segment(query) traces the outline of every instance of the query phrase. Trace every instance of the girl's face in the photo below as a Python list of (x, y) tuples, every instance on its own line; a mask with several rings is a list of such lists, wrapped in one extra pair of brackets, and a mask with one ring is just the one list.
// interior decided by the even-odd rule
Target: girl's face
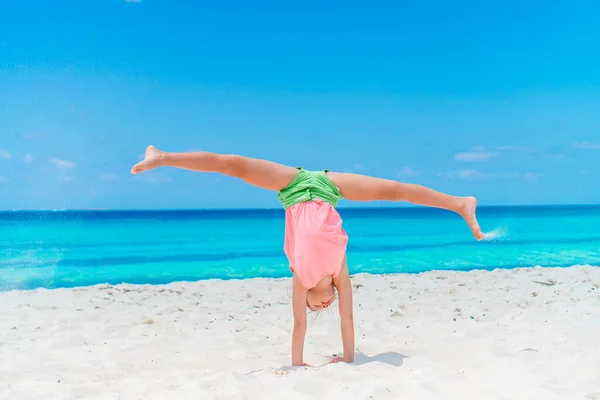
[(307, 294), (307, 305), (311, 310), (315, 311), (320, 310), (326, 308), (334, 302), (335, 298), (335, 292), (334, 287), (332, 282), (331, 284), (322, 286), (320, 284), (316, 287), (309, 290)]

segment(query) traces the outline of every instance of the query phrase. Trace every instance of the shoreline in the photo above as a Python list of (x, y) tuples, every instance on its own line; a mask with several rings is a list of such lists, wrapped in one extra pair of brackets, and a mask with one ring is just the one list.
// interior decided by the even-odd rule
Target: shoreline
[[(18, 289), (0, 290), (0, 294), (14, 292), (27, 292), (44, 291), (65, 290), (85, 288), (93, 288), (99, 286), (106, 286), (115, 287), (123, 285), (128, 286), (144, 286), (161, 287), (178, 284), (190, 284), (206, 282), (252, 281), (284, 281), (289, 280), (293, 277), (291, 276), (273, 276), (238, 278), (234, 277), (230, 278), (223, 278), (219, 277), (193, 280), (177, 280), (161, 283), (148, 283), (122, 282), (118, 283), (100, 282), (90, 285), (68, 286), (64, 286), (48, 288), (44, 287), (38, 287), (30, 289)], [(543, 266), (539, 265), (528, 267), (524, 266), (512, 267), (496, 267), (489, 269), (484, 268), (462, 269), (450, 270), (452, 269), (438, 269), (416, 272), (403, 272), (381, 273), (359, 272), (350, 275), (352, 279), (365, 275), (372, 276), (394, 277), (395, 276), (415, 276), (433, 273), (458, 273), (467, 274), (471, 272), (517, 271), (521, 270), (550, 269), (589, 268), (600, 268), (600, 266), (585, 264), (573, 264), (575, 265), (555, 266)]]
[(23, 290), (0, 293), (0, 348), (5, 359), (14, 361), (0, 364), (0, 397), (15, 399), (48, 398), (53, 396), (88, 399), (126, 398), (180, 399), (215, 398), (278, 399), (285, 390), (290, 399), (325, 398), (360, 398), (395, 399), (399, 398), (440, 399), (450, 394), (463, 399), (531, 399), (600, 398), (596, 372), (600, 369), (597, 311), (600, 307), (600, 268), (587, 266), (459, 271), (438, 270), (414, 274), (357, 274), (353, 278), (356, 356), (354, 364), (328, 364), (328, 359), (342, 350), (336, 304), (327, 311), (310, 315), (304, 358), (313, 368), (289, 368), (293, 320), (288, 278), (260, 278), (169, 283), (164, 285), (99, 285), (74, 288)]

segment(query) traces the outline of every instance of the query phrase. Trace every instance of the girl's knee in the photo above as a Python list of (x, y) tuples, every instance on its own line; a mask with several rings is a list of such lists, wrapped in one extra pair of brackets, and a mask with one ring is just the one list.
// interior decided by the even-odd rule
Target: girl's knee
[(406, 201), (406, 193), (410, 186), (411, 185), (395, 181), (387, 181), (380, 189), (379, 195), (380, 199), (384, 200), (395, 201)]
[(245, 175), (247, 169), (246, 166), (245, 159), (239, 155), (231, 154), (226, 155), (219, 155), (220, 161), (219, 159), (220, 171), (224, 175), (241, 178)]

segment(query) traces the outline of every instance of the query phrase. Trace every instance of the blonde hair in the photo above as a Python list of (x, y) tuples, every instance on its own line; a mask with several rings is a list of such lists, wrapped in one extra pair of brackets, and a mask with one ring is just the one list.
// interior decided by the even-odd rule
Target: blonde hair
[[(315, 322), (318, 317), (322, 317), (323, 312), (327, 311), (328, 315), (333, 318), (332, 311), (333, 305), (337, 305), (336, 299), (338, 299), (338, 291), (334, 284), (333, 286), (334, 290), (334, 299), (331, 304), (327, 307), (322, 309), (313, 310), (309, 307), (307, 298), (307, 314), (314, 315), (311, 322)], [(287, 296), (290, 300), (293, 298), (293, 284), (288, 284), (286, 288), (286, 292)]]

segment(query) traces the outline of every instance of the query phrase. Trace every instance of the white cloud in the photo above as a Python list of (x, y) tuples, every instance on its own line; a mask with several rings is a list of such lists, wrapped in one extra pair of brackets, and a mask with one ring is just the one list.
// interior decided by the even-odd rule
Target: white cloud
[(516, 172), (508, 173), (484, 173), (479, 171), (475, 169), (462, 169), (453, 171), (438, 173), (437, 176), (444, 177), (454, 179), (482, 179), (489, 178), (512, 179), (525, 179), (530, 180), (537, 179), (543, 175), (536, 173), (532, 172), (520, 173)]
[(50, 158), (49, 160), (51, 164), (55, 166), (57, 168), (63, 170), (71, 170), (75, 168), (76, 167), (76, 163), (72, 161), (56, 159), (57, 158)]
[(573, 148), (592, 150), (600, 150), (600, 143), (591, 142), (585, 141), (587, 142), (579, 142), (573, 143)]
[(488, 161), (495, 157), (499, 156), (503, 153), (507, 152), (526, 153), (536, 153), (540, 151), (538, 148), (533, 147), (510, 145), (505, 146), (498, 146), (490, 150), (487, 149), (483, 146), (473, 146), (470, 151), (463, 152), (459, 152), (454, 155), (454, 160), (458, 161), (477, 162), (481, 162)]
[(397, 174), (400, 176), (407, 177), (414, 177), (420, 175), (420, 171), (416, 170), (406, 166), (403, 166), (398, 172), (397, 170)]
[(361, 171), (359, 170), (363, 170), (363, 168), (362, 164), (357, 164), (359, 163), (355, 164), (354, 164), (353, 168), (356, 170)]
[(497, 173), (491, 174), (488, 176), (493, 177), (501, 178), (518, 179), (536, 179), (542, 176), (542, 174), (537, 173), (533, 172), (529, 172), (523, 173), (514, 172), (512, 173)]
[(470, 151), (466, 152), (459, 152), (454, 155), (454, 159), (457, 161), (462, 161), (477, 162), (488, 161), (494, 157), (498, 156), (497, 152), (486, 151), (486, 149), (482, 146), (474, 146)]
[(588, 173), (587, 170), (579, 170), (578, 173), (582, 175), (584, 175)]
[(58, 177), (58, 180), (62, 182), (71, 182), (75, 181), (75, 178), (68, 176), (62, 176)]
[(523, 175), (523, 179), (529, 179), (527, 180), (536, 179), (538, 178), (542, 175), (533, 172), (527, 172)]
[(146, 183), (153, 184), (165, 183), (172, 182), (172, 178), (160, 172), (154, 172), (152, 173), (137, 174), (133, 176), (134, 179), (139, 180)]
[(512, 173), (499, 173), (493, 174), (494, 177), (503, 178), (509, 178), (507, 179), (516, 178), (520, 178), (521, 176), (518, 172), (514, 172)]
[(497, 147), (497, 150), (502, 151), (506, 151), (522, 153), (536, 153), (540, 151), (538, 148), (525, 146), (501, 146)]
[(0, 183), (6, 182), (10, 181), (8, 180), (10, 179), (4, 176), (0, 176)]
[(34, 161), (34, 157), (32, 155), (28, 154), (26, 154), (23, 159), (24, 162), (26, 163), (30, 163)]
[(104, 173), (106, 174), (101, 174), (99, 177), (100, 180), (106, 182), (115, 182), (119, 180), (119, 176), (115, 175), (116, 174)]
[(477, 162), (482, 161), (488, 161), (494, 157), (498, 155), (498, 153), (492, 152), (476, 152), (470, 151), (472, 152), (459, 152), (454, 155), (454, 159), (458, 161), (473, 161)]
[(480, 172), (474, 169), (465, 169), (467, 170), (463, 170), (459, 171), (459, 177), (463, 179), (476, 178), (486, 178), (488, 175), (485, 173)]
[(438, 176), (445, 177), (453, 179), (457, 178), (462, 179), (480, 179), (487, 178), (488, 174), (478, 171), (474, 169), (461, 169), (461, 170), (445, 172), (443, 173), (438, 173)]
[(12, 158), (12, 154), (9, 152), (5, 150), (0, 149), (0, 159), (9, 160)]

